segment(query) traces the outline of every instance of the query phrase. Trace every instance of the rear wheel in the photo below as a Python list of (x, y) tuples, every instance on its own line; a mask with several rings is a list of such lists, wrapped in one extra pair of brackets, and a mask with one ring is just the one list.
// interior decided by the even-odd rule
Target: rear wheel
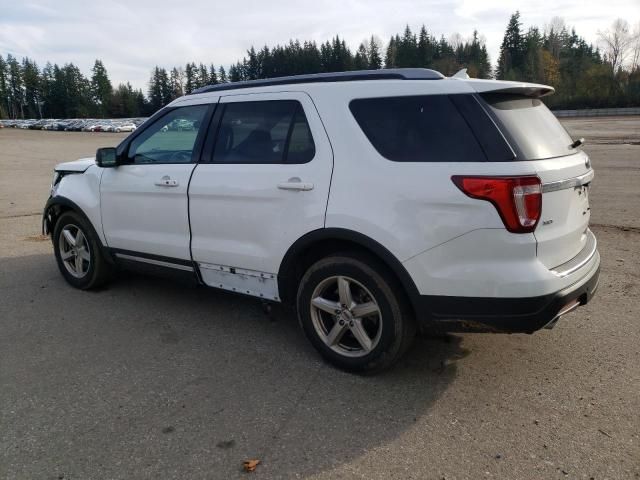
[(383, 369), (393, 364), (408, 348), (415, 334), (415, 322), (400, 290), (387, 270), (374, 259), (362, 254), (354, 253), (328, 257), (319, 261), (310, 267), (302, 278), (297, 295), (297, 307), (298, 317), (305, 334), (323, 357), (341, 369), (357, 372), (371, 372)]
[(78, 289), (87, 289), (96, 288), (103, 285), (110, 279), (112, 271), (111, 266), (104, 258), (100, 249), (100, 244), (91, 226), (78, 214), (70, 211), (62, 214), (56, 223), (52, 237), (55, 255), (60, 271), (67, 282)]

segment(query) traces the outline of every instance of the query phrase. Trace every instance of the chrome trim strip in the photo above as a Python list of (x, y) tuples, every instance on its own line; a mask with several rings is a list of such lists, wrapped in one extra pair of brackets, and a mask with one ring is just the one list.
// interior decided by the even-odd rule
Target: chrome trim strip
[(168, 262), (135, 256), (124, 254), (118, 253), (114, 253), (118, 257), (127, 260), (137, 261), (139, 262), (146, 263), (158, 266), (167, 267), (176, 269), (181, 270), (193, 272), (193, 267), (185, 265), (176, 264)]
[(586, 173), (582, 175), (575, 177), (567, 179), (551, 182), (545, 183), (542, 185), (542, 189), (543, 193), (552, 192), (565, 189), (579, 187), (588, 184), (593, 180), (594, 176), (594, 170), (592, 169)]
[(587, 230), (587, 241), (583, 249), (574, 257), (565, 263), (551, 269), (552, 272), (560, 277), (568, 276), (581, 268), (591, 260), (597, 251), (597, 242), (596, 238), (590, 230)]

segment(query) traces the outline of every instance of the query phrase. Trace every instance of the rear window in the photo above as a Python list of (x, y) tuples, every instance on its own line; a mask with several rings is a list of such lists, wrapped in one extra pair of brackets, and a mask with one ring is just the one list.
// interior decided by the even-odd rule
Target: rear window
[(349, 107), (361, 129), (374, 147), (381, 155), (390, 160), (400, 162), (471, 162), (486, 161), (486, 156), (468, 125), (455, 106), (447, 95), (429, 95), (424, 96), (384, 97), (379, 98), (357, 99), (350, 102)]
[(488, 93), (480, 95), (488, 105), (495, 116), (502, 131), (516, 151), (519, 160), (534, 160), (550, 158), (573, 154), (577, 151), (570, 147), (573, 141), (567, 132), (554, 115), (540, 99), (511, 94)]

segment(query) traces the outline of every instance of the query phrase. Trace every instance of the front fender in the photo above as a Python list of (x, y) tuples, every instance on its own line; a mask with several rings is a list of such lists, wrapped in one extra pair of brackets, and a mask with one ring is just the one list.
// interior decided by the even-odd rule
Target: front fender
[(102, 245), (107, 245), (106, 239), (103, 232), (100, 203), (100, 181), (103, 170), (96, 166), (91, 166), (83, 173), (65, 175), (53, 189), (45, 207), (43, 219), (43, 232), (47, 234), (51, 233), (54, 227), (56, 218), (62, 211), (70, 209), (84, 216), (95, 232), (96, 236)]

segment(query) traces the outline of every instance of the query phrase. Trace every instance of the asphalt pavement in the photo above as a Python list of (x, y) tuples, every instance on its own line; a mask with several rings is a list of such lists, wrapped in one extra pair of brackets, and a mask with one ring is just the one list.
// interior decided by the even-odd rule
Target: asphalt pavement
[[(46, 200), (52, 168), (58, 162), (92, 155), (96, 147), (116, 144), (124, 135), (0, 130), (0, 479), (97, 479), (358, 478), (367, 479), (550, 478), (638, 479), (640, 473), (640, 117), (565, 120), (565, 125), (577, 136), (584, 136), (597, 175), (591, 190), (592, 221), (603, 260), (600, 289), (592, 303), (565, 316), (554, 329), (530, 335), (467, 334), (420, 338), (398, 366), (375, 377), (346, 374), (326, 365), (306, 341), (291, 313), (279, 308), (267, 316), (257, 300), (150, 277), (125, 275), (101, 291), (85, 292), (68, 287), (57, 270), (50, 241), (40, 236), (40, 211)], [(253, 474), (242, 471), (244, 460), (261, 460)]]

